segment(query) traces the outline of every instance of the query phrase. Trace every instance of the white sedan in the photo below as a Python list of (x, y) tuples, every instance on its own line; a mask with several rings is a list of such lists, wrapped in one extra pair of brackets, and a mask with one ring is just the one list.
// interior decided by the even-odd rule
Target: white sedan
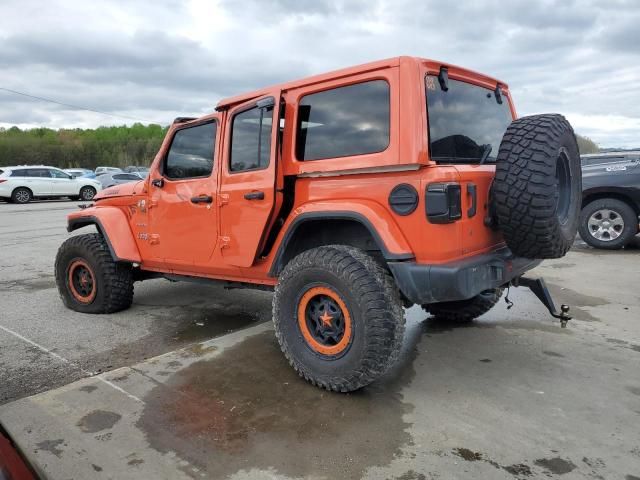
[(15, 203), (26, 203), (35, 198), (43, 198), (66, 197), (73, 199), (91, 200), (102, 187), (98, 180), (79, 177), (75, 178), (58, 168), (42, 166), (15, 166), (13, 167), (0, 167), (0, 198), (4, 198)]

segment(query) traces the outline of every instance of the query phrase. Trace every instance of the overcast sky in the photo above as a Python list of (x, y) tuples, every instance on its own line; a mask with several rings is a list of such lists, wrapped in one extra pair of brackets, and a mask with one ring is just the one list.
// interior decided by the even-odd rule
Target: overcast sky
[[(455, 63), (501, 79), (510, 85), (519, 115), (549, 112), (565, 113), (577, 132), (590, 137), (601, 146), (640, 146), (640, 0), (587, 2), (519, 0), (501, 1), (383, 0), (157, 0), (148, 2), (123, 0), (1, 0), (0, 5), (0, 87), (145, 121), (167, 124), (177, 115), (198, 115), (211, 111), (220, 98), (275, 83), (356, 64), (399, 55), (413, 55)], [(131, 120), (77, 110), (0, 91), (0, 126), (88, 127), (127, 123)]]

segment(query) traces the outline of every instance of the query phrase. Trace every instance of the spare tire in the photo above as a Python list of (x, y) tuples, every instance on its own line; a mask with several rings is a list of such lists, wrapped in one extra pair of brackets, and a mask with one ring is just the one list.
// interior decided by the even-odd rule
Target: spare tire
[(519, 118), (512, 122), (504, 134), (497, 157), (495, 178), (493, 183), (492, 194), (497, 222), (507, 244), (514, 254), (528, 258), (544, 259), (557, 258), (564, 256), (573, 243), (578, 228), (582, 186), (579, 150), (573, 129), (567, 120), (560, 114), (543, 114)]

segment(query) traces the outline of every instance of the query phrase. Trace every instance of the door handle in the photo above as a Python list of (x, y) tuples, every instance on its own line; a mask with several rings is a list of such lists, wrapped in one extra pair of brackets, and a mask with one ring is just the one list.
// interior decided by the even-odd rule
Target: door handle
[(477, 207), (477, 186), (473, 183), (467, 183), (467, 194), (471, 196), (471, 205), (467, 212), (468, 217), (471, 218), (476, 215)]
[(202, 195), (194, 197), (191, 198), (191, 202), (195, 204), (202, 203), (212, 203), (213, 199), (213, 197), (208, 195)]
[(244, 198), (248, 200), (262, 200), (266, 197), (263, 191), (254, 191), (249, 193), (244, 194)]
[(164, 184), (164, 182), (163, 178), (159, 178), (157, 179), (153, 179), (151, 182), (152, 185), (158, 188), (162, 188)]

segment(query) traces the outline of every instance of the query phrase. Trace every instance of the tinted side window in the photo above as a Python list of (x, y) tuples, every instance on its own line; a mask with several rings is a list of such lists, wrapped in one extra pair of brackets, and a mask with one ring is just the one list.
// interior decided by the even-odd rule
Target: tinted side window
[(265, 168), (269, 164), (273, 110), (273, 106), (262, 108), (255, 107), (237, 114), (233, 119), (229, 170), (233, 172)]
[(299, 103), (296, 148), (297, 160), (315, 160), (381, 152), (387, 148), (390, 138), (390, 89), (387, 81), (378, 80), (351, 85), (304, 96)]
[(65, 173), (58, 170), (50, 169), (49, 168), (50, 175), (54, 178), (69, 179), (69, 175)]
[(47, 178), (51, 178), (52, 176), (50, 173), (49, 169), (45, 169), (44, 168), (40, 169), (30, 169), (26, 170), (27, 172), (27, 176), (32, 177)]
[(23, 177), (27, 176), (27, 170), (23, 169), (16, 169), (11, 171), (11, 176), (16, 177)]
[(213, 165), (216, 131), (216, 123), (213, 122), (192, 127), (186, 128), (176, 131), (166, 159), (164, 171), (165, 175), (169, 178), (178, 179), (209, 176), (212, 173)]

